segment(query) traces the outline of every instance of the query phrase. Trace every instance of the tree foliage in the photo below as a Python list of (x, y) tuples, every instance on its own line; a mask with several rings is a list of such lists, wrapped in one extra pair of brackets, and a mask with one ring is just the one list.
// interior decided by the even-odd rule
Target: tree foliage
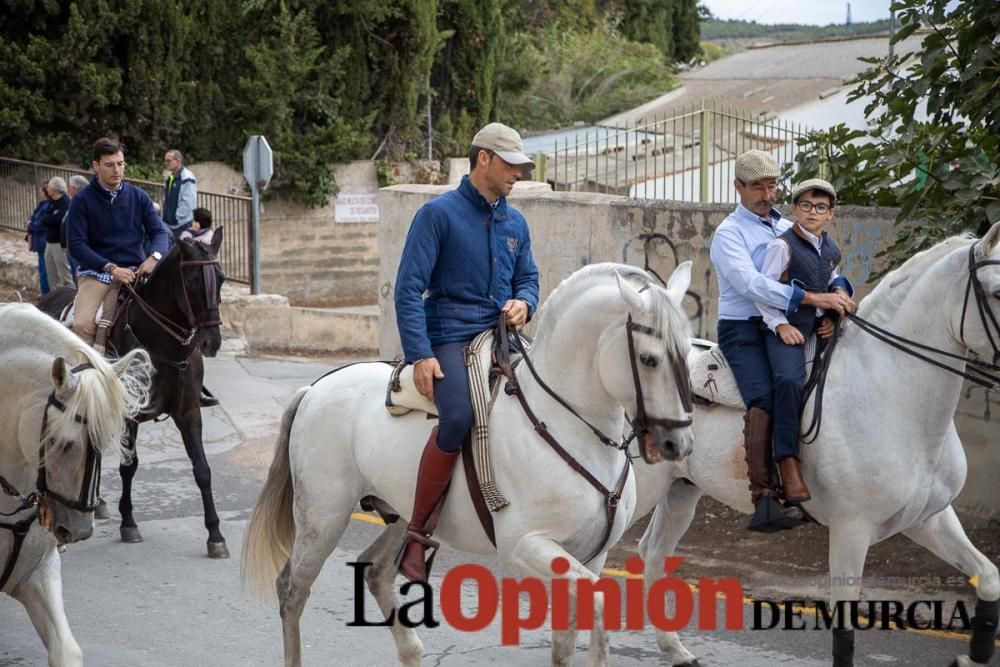
[[(179, 148), (189, 161), (222, 160), (237, 166), (248, 134), (265, 134), (276, 154), (272, 192), (320, 205), (337, 191), (330, 164), (360, 158), (396, 159), (424, 153), (430, 109), (437, 157), (463, 152), (474, 130), (493, 119), (534, 128), (599, 117), (647, 100), (673, 85), (667, 64), (673, 53), (661, 49), (691, 39), (677, 33), (678, 10), (689, 1), (607, 0), (179, 0), (82, 1), (20, 0), (5, 3), (0, 16), (0, 154), (32, 160), (89, 164), (89, 146), (101, 135), (123, 139), (130, 163), (155, 173), (166, 148)], [(641, 4), (661, 18), (656, 30), (644, 28), (631, 37), (619, 28), (623, 14)]]
[(848, 99), (867, 101), (865, 112), (871, 129), (852, 132), (842, 125), (802, 139), (796, 161), (802, 178), (829, 170), (846, 203), (900, 206), (897, 223), (913, 219), (919, 223), (904, 226), (889, 252), (897, 262), (945, 237), (967, 231), (982, 235), (1000, 216), (1000, 95), (996, 94), (1000, 73), (1000, 15), (993, 0), (899, 0), (892, 5), (902, 24), (893, 41), (897, 44), (922, 27), (929, 29), (918, 52), (899, 53), (891, 57), (865, 59), (872, 66), (860, 75)]

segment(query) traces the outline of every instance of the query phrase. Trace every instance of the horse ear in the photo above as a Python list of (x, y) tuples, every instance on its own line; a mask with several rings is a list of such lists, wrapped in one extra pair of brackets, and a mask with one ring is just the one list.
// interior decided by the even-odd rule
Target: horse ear
[(994, 224), (980, 242), (980, 252), (983, 257), (990, 255), (1000, 242), (1000, 221)]
[(667, 285), (667, 291), (672, 300), (677, 304), (681, 303), (690, 286), (693, 261), (685, 261), (676, 268), (668, 280)]
[(213, 255), (217, 257), (221, 248), (223, 239), (223, 227), (219, 226), (215, 231), (213, 235), (211, 243), (211, 247)]
[(51, 373), (55, 394), (58, 399), (63, 401), (71, 395), (76, 389), (78, 384), (78, 380), (72, 372), (66, 359), (61, 356), (57, 356), (53, 362)]
[(619, 289), (628, 306), (629, 311), (636, 315), (643, 311), (643, 306), (641, 294), (616, 270), (616, 276), (618, 283)]

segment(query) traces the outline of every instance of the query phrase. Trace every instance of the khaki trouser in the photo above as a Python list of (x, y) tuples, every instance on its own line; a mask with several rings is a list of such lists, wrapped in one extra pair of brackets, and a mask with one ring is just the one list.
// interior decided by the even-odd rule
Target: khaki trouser
[(54, 289), (58, 287), (65, 286), (72, 287), (74, 284), (70, 267), (65, 250), (60, 246), (58, 242), (50, 242), (46, 244), (44, 256), (45, 263), (50, 289)]
[[(97, 327), (95, 322), (98, 311), (110, 291), (119, 289), (120, 283), (115, 281), (110, 285), (105, 284), (93, 276), (81, 276), (78, 283), (74, 314), (73, 331), (89, 345), (94, 345)], [(109, 316), (106, 311), (104, 317)]]

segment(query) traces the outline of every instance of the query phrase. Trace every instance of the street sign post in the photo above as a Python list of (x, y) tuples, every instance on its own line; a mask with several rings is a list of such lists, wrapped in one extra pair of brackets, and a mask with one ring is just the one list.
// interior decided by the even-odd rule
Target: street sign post
[(261, 135), (250, 135), (243, 151), (243, 174), (250, 187), (252, 199), (251, 262), (252, 267), (251, 290), (253, 294), (260, 294), (260, 192), (268, 186), (273, 174), (273, 153), (265, 138)]

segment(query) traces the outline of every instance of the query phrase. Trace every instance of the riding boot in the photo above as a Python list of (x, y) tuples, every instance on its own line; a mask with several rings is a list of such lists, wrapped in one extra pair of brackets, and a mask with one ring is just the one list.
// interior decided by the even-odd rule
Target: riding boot
[(202, 408), (210, 407), (219, 405), (219, 401), (206, 387), (202, 386), (199, 398), (199, 406)]
[(93, 346), (96, 351), (103, 355), (105, 354), (107, 342), (117, 309), (118, 297), (121, 284), (118, 280), (113, 279), (110, 287), (105, 294), (102, 304), (101, 315), (97, 325), (94, 345)]
[(792, 502), (799, 503), (807, 501), (811, 499), (810, 493), (802, 477), (799, 459), (793, 456), (789, 456), (779, 461), (779, 467), (784, 495), (786, 502)]
[(435, 526), (432, 517), (448, 486), (454, 466), (461, 451), (451, 453), (442, 451), (437, 444), (438, 427), (434, 427), (423, 451), (419, 466), (413, 510), (408, 528), (408, 538), (403, 548), (398, 571), (411, 581), (426, 582), (430, 564), (425, 561), (425, 551), (429, 547), (436, 551), (439, 543), (429, 539)]
[(777, 495), (773, 481), (773, 466), (771, 417), (767, 412), (758, 408), (750, 408), (745, 415), (744, 442), (752, 498), (755, 508), (747, 529), (758, 532), (770, 532), (793, 528), (801, 523), (803, 516), (802, 510), (797, 507), (784, 508), (776, 501)]

